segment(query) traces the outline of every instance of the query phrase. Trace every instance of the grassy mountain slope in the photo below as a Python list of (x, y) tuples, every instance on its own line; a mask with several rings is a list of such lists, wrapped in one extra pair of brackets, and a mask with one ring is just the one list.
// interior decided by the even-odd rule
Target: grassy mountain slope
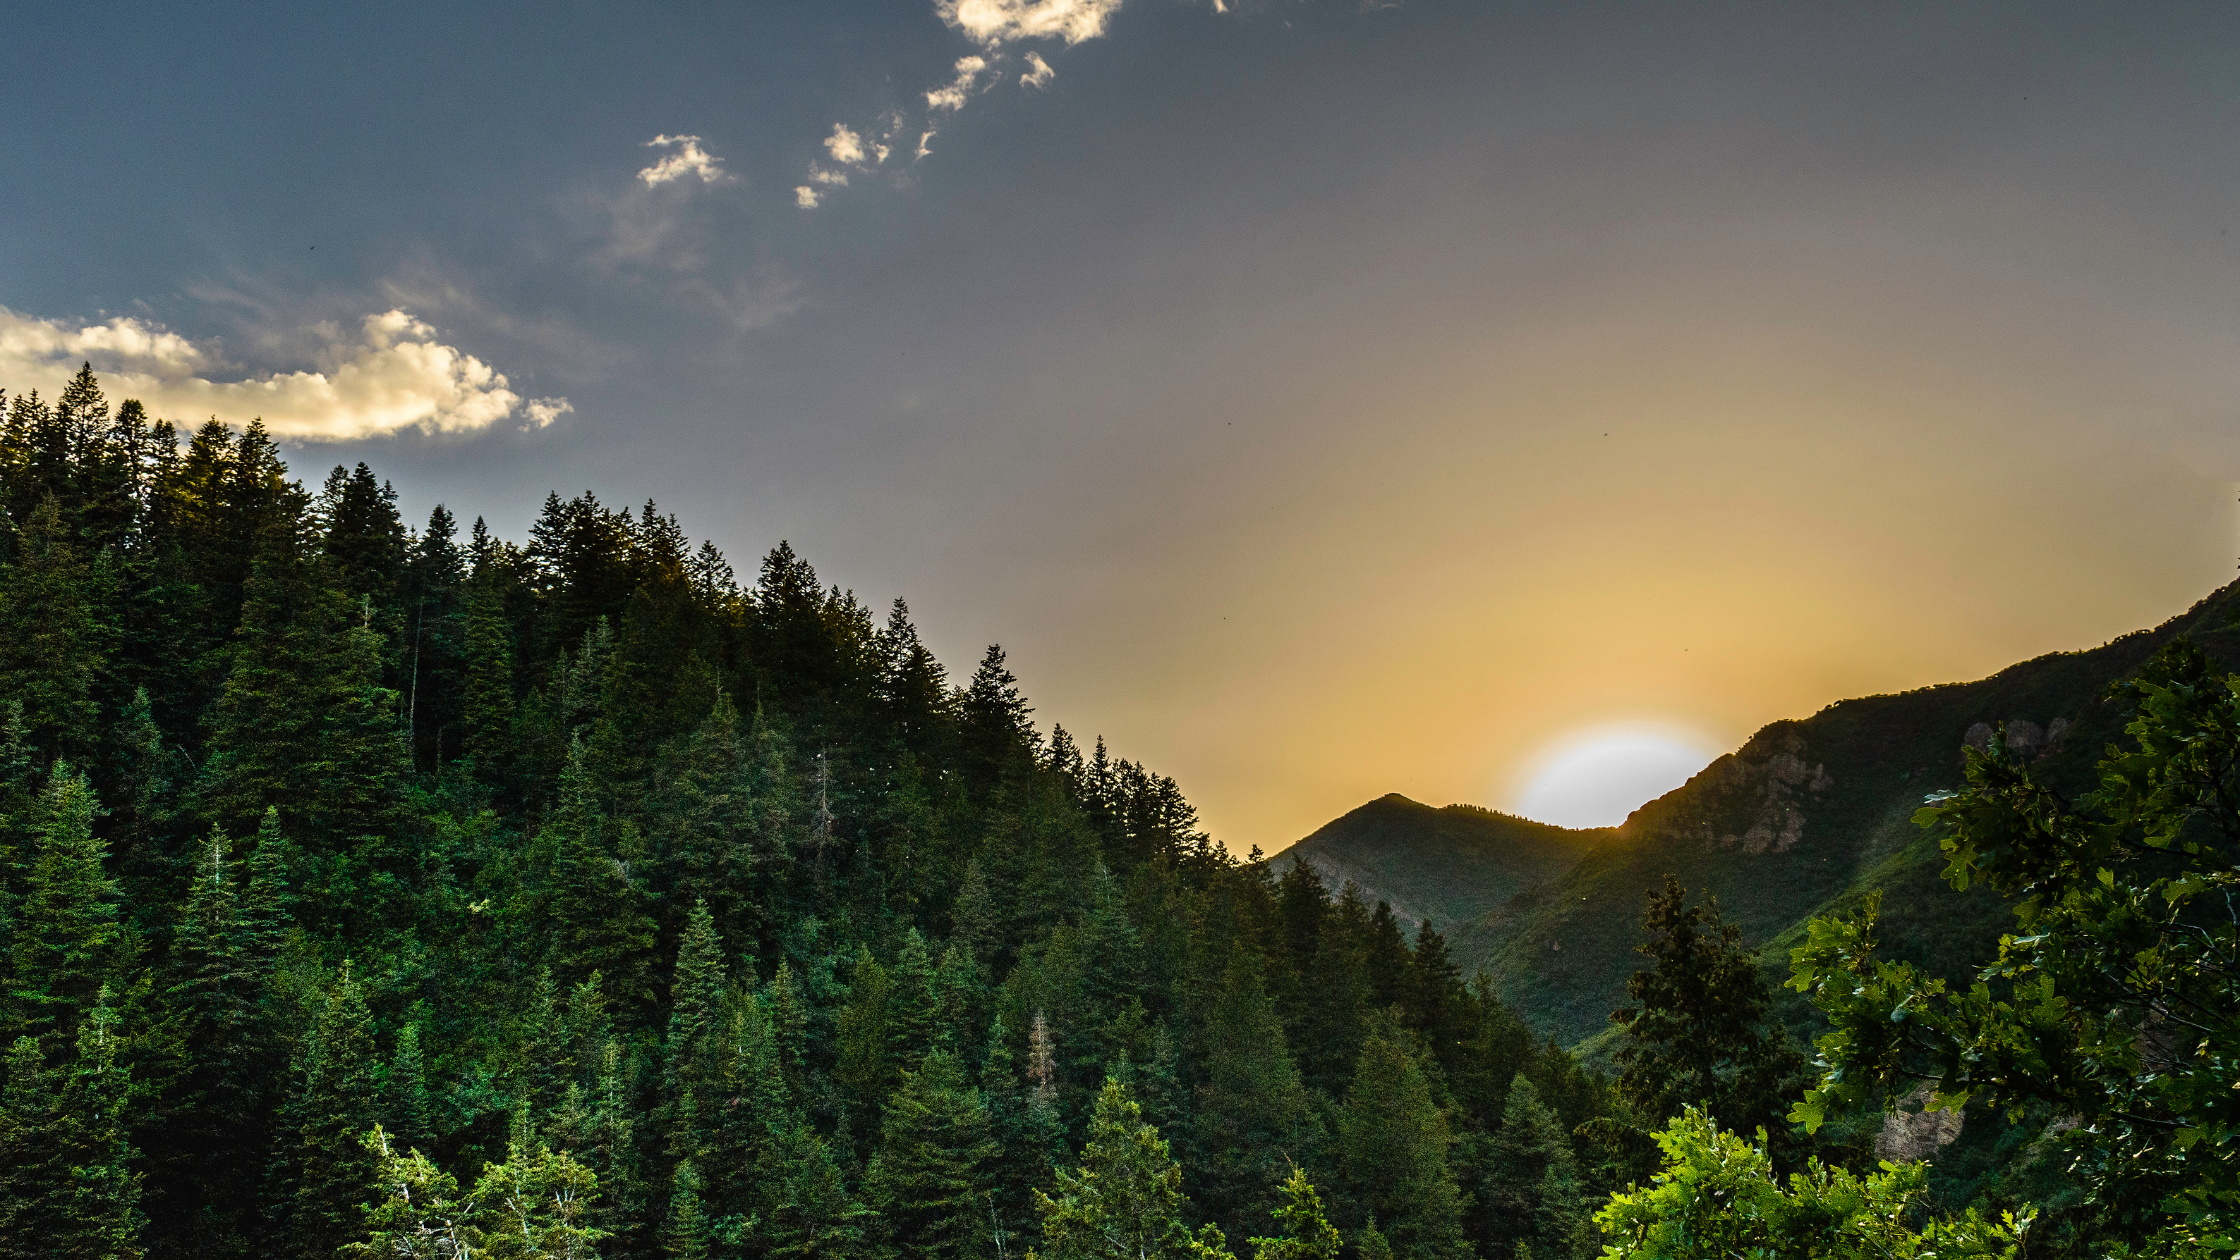
[(1925, 795), (1960, 783), (1963, 744), (1986, 740), (2000, 722), (2064, 790), (2083, 790), (2105, 746), (2119, 737), (2124, 718), (2105, 690), (2181, 632), (2228, 665), (2240, 665), (2240, 635), (2223, 623), (2240, 605), (2238, 585), (2224, 588), (2157, 629), (2129, 634), (2096, 649), (2041, 656), (1979, 681), (1843, 701), (1805, 720), (1774, 722), (1673, 792), (1645, 805), (1564, 875), (1484, 913), (1453, 934), (1458, 962), (1489, 969), (1508, 998), (1566, 1043), (1588, 1038), (1605, 1028), (1609, 1011), (1622, 1003), (1645, 892), (1673, 873), (1692, 890), (1710, 890), (1750, 944), (1765, 946), (1769, 969), (1786, 976), (1786, 954), (1811, 916), (1854, 904), (1874, 889), (1884, 889), (1884, 936), (1889, 952), (1950, 974), (1985, 954), (2006, 920), (2005, 907), (1985, 894), (1956, 894), (1938, 880), (1943, 855), (1909, 823)]
[(1613, 830), (1574, 831), (1467, 805), (1434, 808), (1395, 793), (1374, 800), (1334, 820), (1270, 860), (1279, 871), (1300, 860), (1310, 863), (1333, 889), (1352, 881), (1368, 900), (1386, 900), (1410, 930), (1427, 918), (1445, 932), (1479, 917), (1486, 910), (1568, 871), (1591, 846), (1614, 836)]

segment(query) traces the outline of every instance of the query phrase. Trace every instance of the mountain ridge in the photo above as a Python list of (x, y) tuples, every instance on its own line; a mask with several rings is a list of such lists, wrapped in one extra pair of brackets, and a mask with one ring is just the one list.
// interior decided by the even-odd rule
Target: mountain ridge
[[(1538, 881), (1522, 878), (1540, 867), (1512, 862), (1489, 874), (1464, 869), (1472, 854), (1398, 832), (1422, 816), (1384, 809), (1385, 831), (1363, 852), (1349, 847), (1365, 829), (1338, 826), (1393, 796), (1348, 813), (1270, 860), (1309, 860), (1328, 878), (1343, 872), (1367, 898), (1442, 908), (1453, 918), (1434, 918), (1466, 973), (1484, 970), (1502, 994), (1544, 1032), (1591, 1051), (1639, 958), (1634, 952), (1645, 893), (1673, 874), (1694, 894), (1708, 892), (1777, 977), (1787, 978), (1787, 951), (1809, 920), (1883, 891), (1888, 954), (1952, 975), (1991, 948), (2007, 917), (2004, 905), (1981, 891), (1957, 895), (1940, 881), (1943, 854), (1910, 823), (1924, 796), (1960, 785), (1966, 745), (1985, 746), (2003, 726), (2010, 747), (2033, 758), (2054, 786), (2071, 792), (2088, 786), (2103, 749), (2120, 736), (2125, 717), (2106, 690), (2181, 633), (2226, 667), (2240, 667), (2240, 636), (2229, 623), (2240, 605), (2239, 582), (2217, 589), (2175, 617), (2088, 649), (2043, 654), (1976, 680), (1838, 701), (1805, 718), (1773, 721), (1674, 790), (1638, 808), (1618, 828), (1582, 833), (1574, 862)], [(1808, 1023), (1809, 1013), (1791, 1007), (1790, 1019)]]

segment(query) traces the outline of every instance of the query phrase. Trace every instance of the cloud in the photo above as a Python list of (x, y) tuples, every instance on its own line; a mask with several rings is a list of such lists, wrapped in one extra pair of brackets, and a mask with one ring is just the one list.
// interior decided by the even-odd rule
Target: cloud
[[(910, 129), (918, 131), (911, 161), (923, 161), (930, 153), (930, 142), (937, 132), (936, 117), (961, 111), (973, 97), (997, 83), (1011, 45), (1023, 42), (1057, 40), (1068, 46), (1101, 37), (1124, 0), (934, 0), (935, 13), (947, 26), (963, 34), (980, 52), (957, 59), (952, 80), (923, 92), (927, 117)], [(906, 119), (890, 110), (881, 140), (871, 141), (842, 123), (823, 142), (833, 161), (862, 171), (878, 167), (906, 140)], [(1026, 68), (1018, 80), (1023, 89), (1043, 89), (1054, 80), (1055, 70), (1040, 52), (1026, 49), (1021, 56)], [(817, 164), (811, 163), (811, 182), (794, 188), (796, 203), (802, 209), (815, 209), (830, 195), (832, 180), (819, 181)], [(1215, 13), (1227, 12), (1225, 0), (1212, 0)], [(891, 177), (896, 183), (908, 183), (908, 176), (897, 174)]]
[(843, 123), (835, 123), (832, 134), (825, 139), (825, 146), (834, 161), (846, 164), (860, 163), (866, 158), (866, 151), (861, 136), (851, 128)]
[(1058, 38), (1070, 46), (1102, 35), (1110, 16), (1119, 9), (1121, 0), (936, 0), (936, 11), (942, 20), (984, 48), (994, 49), (1020, 40)]
[(523, 409), (526, 422), (519, 427), (524, 432), (547, 427), (562, 415), (571, 413), (574, 409), (567, 399), (563, 397), (531, 400), (525, 404)]
[(962, 108), (972, 94), (978, 77), (988, 68), (987, 58), (969, 54), (955, 62), (956, 77), (949, 85), (924, 93), (929, 109), (954, 111)]
[(138, 398), (156, 415), (192, 424), (209, 415), (239, 426), (260, 417), (275, 436), (303, 441), (353, 440), (405, 432), (468, 433), (489, 428), (520, 412), (539, 429), (572, 409), (565, 398), (525, 399), (510, 389), (508, 379), (481, 360), (439, 341), (435, 329), (400, 308), (368, 316), (350, 333), (329, 322), (308, 329), (318, 344), (311, 368), (224, 380), (227, 366), (211, 351), (157, 325), (122, 316), (80, 327), (0, 309), (0, 381), (15, 389), (56, 391), (81, 362), (91, 362), (112, 399)]
[(730, 177), (720, 169), (720, 160), (702, 149), (698, 135), (660, 135), (646, 143), (646, 147), (675, 149), (655, 163), (639, 171), (636, 176), (649, 187), (657, 187), (663, 184), (696, 176), (703, 185), (722, 183)]

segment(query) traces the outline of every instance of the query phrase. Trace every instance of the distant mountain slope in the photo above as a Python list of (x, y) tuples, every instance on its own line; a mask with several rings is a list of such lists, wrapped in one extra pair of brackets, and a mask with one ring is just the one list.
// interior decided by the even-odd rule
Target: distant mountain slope
[(1334, 890), (1352, 881), (1369, 901), (1386, 900), (1411, 931), (1426, 918), (1448, 933), (1522, 892), (1563, 874), (1595, 843), (1615, 836), (1613, 830), (1570, 830), (1467, 805), (1435, 808), (1395, 793), (1373, 800), (1334, 820), (1270, 860), (1279, 872), (1302, 860), (1313, 866)]
[(2083, 791), (2105, 746), (2120, 737), (2124, 716), (2105, 691), (2180, 632), (2229, 666), (2240, 665), (2240, 636), (2224, 623), (2239, 606), (2240, 584), (2226, 587), (2160, 627), (2124, 636), (2097, 649), (2041, 656), (1982, 680), (1840, 702), (1805, 720), (1775, 722), (1671, 793), (1645, 805), (1564, 875), (1481, 915), (1449, 936), (1465, 970), (1485, 966), (1508, 998), (1566, 1043), (1585, 1039), (1604, 1029), (1639, 958), (1633, 953), (1645, 892), (1674, 873), (1693, 891), (1708, 889), (1752, 945), (1766, 945), (1768, 970), (1787, 976), (1786, 952), (1809, 918), (1883, 889), (1886, 951), (1950, 974), (1983, 956), (2007, 920), (2004, 907), (1986, 894), (1957, 895), (1938, 880), (1943, 855), (1909, 821), (1925, 795), (1961, 783), (1962, 745), (1987, 741), (1998, 723), (2007, 722), (2010, 744), (2038, 758), (2058, 787)]

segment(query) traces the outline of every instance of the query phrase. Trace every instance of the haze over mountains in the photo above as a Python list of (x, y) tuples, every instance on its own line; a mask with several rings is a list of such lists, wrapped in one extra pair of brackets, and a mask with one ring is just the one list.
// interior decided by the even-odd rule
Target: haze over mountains
[(1964, 745), (1984, 745), (2002, 726), (2010, 745), (2033, 756), (2062, 791), (2080, 791), (2125, 719), (2105, 693), (2171, 638), (2184, 633), (2226, 668), (2240, 662), (2240, 583), (2216, 591), (2176, 618), (2089, 650), (2050, 654), (2009, 667), (1985, 679), (1836, 702), (1807, 719), (1772, 722), (1677, 789), (1640, 807), (1617, 829), (1567, 830), (1464, 805), (1433, 808), (1395, 794), (1364, 804), (1270, 859), (1279, 869), (1305, 860), (1335, 888), (1351, 881), (1369, 901), (1386, 900), (1403, 920), (1432, 920), (1466, 973), (1485, 969), (1508, 1001), (1565, 1044), (1587, 1043), (1606, 1030), (1640, 958), (1634, 952), (1646, 892), (1674, 874), (1693, 892), (1707, 890), (1781, 978), (1804, 923), (1881, 889), (1887, 953), (1951, 973), (1984, 954), (2006, 922), (2005, 906), (1985, 893), (1955, 895), (1939, 878), (1944, 856), (1910, 821), (1926, 796), (1961, 784)]

